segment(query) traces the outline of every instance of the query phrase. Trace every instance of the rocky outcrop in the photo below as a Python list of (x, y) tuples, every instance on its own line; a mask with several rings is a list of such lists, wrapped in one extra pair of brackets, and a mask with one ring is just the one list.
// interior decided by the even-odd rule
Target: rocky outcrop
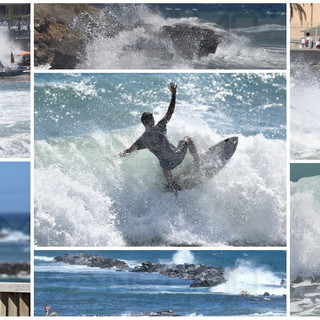
[(106, 258), (101, 256), (89, 254), (66, 254), (63, 256), (58, 256), (53, 259), (58, 262), (63, 262), (72, 265), (84, 265), (89, 267), (108, 268), (116, 268), (125, 269), (130, 267), (123, 261), (111, 258)]
[(44, 20), (38, 22), (36, 25), (34, 35), (35, 65), (50, 64), (52, 69), (73, 69), (80, 62), (79, 57), (83, 54), (85, 47), (85, 40), (81, 34), (74, 33), (70, 32), (69, 28), (67, 25), (53, 21)]
[(172, 265), (162, 264), (153, 264), (147, 261), (142, 263), (141, 266), (136, 267), (130, 271), (135, 272), (142, 272), (157, 273), (172, 277), (176, 277), (194, 281), (190, 286), (193, 287), (210, 287), (218, 285), (226, 281), (224, 277), (224, 272), (223, 268), (215, 268), (203, 265), (185, 264)]
[(160, 30), (160, 36), (171, 40), (175, 48), (179, 55), (187, 59), (200, 58), (207, 55), (215, 53), (219, 42), (219, 38), (212, 29), (207, 29), (194, 26), (192, 27), (184, 25), (177, 25), (175, 26), (163, 26)]
[[(220, 39), (213, 30), (190, 25), (163, 26), (159, 29), (154, 26), (139, 22), (132, 25), (125, 25), (120, 23), (107, 13), (95, 8), (89, 13), (84, 10), (90, 10), (91, 7), (84, 7), (81, 12), (75, 12), (70, 4), (66, 7), (59, 4), (47, 4), (40, 7), (47, 10), (54, 9), (50, 13), (43, 14), (39, 8), (36, 12), (34, 38), (34, 51), (35, 66), (50, 64), (52, 69), (74, 69), (80, 63), (91, 58), (86, 56), (86, 46), (90, 46), (90, 40), (97, 39), (103, 41), (108, 38), (116, 37), (120, 32), (133, 30), (139, 28), (144, 29), (144, 32), (147, 37), (143, 36), (128, 44), (123, 46), (120, 50), (119, 54), (131, 51), (140, 52), (146, 56), (163, 60), (171, 60), (177, 55), (184, 59), (190, 60), (196, 58), (200, 58), (215, 53)], [(59, 17), (63, 12), (63, 18)], [(37, 4), (36, 8), (40, 6)]]
[(15, 276), (22, 273), (26, 274), (30, 274), (30, 264), (28, 263), (1, 263), (0, 266), (0, 274), (3, 274), (11, 276)]

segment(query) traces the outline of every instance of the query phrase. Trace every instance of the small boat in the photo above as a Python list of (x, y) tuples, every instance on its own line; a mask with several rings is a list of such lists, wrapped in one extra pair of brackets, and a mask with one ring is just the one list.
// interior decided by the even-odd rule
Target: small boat
[(3, 76), (15, 76), (22, 75), (24, 72), (24, 70), (19, 68), (5, 68), (2, 72)]

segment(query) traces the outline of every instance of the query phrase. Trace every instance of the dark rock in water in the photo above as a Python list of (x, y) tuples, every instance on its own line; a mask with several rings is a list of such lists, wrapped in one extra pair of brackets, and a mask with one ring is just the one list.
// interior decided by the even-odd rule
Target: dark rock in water
[(189, 59), (200, 58), (204, 56), (215, 53), (219, 42), (219, 38), (213, 30), (192, 26), (194, 27), (179, 25), (175, 26), (164, 26), (160, 29), (160, 33), (161, 37), (171, 39), (175, 48), (183, 58)]
[(101, 256), (89, 254), (67, 254), (63, 257), (59, 256), (54, 258), (54, 261), (67, 263), (73, 265), (85, 265), (89, 267), (108, 268), (114, 268), (125, 269), (130, 267), (123, 261), (115, 259), (110, 258), (106, 258)]
[(240, 292), (239, 295), (239, 296), (244, 297), (252, 297), (253, 295), (248, 292), (249, 291), (244, 290)]
[(123, 47), (123, 51), (134, 52), (140, 52), (147, 56), (151, 58), (155, 58), (163, 60), (172, 60), (174, 56), (174, 54), (169, 50), (165, 44), (160, 41), (156, 37), (153, 39), (147, 39), (140, 37), (135, 43), (135, 44), (128, 45)]
[(270, 293), (268, 292), (266, 292), (262, 295), (265, 296), (270, 296)]
[(1, 263), (0, 266), (0, 274), (5, 274), (10, 276), (14, 276), (19, 274), (21, 273), (30, 274), (30, 264), (28, 263)]
[(191, 287), (210, 287), (218, 285), (226, 281), (224, 277), (224, 270), (221, 268), (215, 268), (203, 265), (183, 264), (176, 265), (160, 264), (153, 264), (147, 261), (138, 266), (131, 270), (133, 272), (142, 272), (157, 273), (172, 277), (176, 277), (194, 281), (191, 285)]
[(297, 276), (296, 276), (293, 278), (292, 283), (298, 284), (299, 283), (300, 283), (304, 281), (302, 277), (299, 275)]

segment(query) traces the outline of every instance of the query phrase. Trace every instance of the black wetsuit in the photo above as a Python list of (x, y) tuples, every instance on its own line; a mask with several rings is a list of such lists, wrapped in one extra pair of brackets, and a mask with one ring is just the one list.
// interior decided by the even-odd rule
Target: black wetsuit
[(178, 166), (183, 160), (186, 154), (188, 146), (188, 142), (184, 140), (180, 141), (177, 147), (170, 143), (166, 135), (167, 133), (166, 123), (163, 118), (156, 126), (152, 127), (151, 131), (147, 132), (144, 132), (142, 136), (133, 144), (138, 150), (148, 148), (159, 160), (160, 164), (163, 169), (167, 170), (171, 170)]

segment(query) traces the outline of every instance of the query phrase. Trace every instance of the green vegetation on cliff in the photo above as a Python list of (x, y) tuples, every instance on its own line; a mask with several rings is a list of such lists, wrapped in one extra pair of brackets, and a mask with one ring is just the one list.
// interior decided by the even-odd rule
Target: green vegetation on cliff
[(39, 4), (39, 3), (34, 6), (35, 15), (35, 19), (44, 20), (53, 20), (57, 23), (63, 24), (68, 23), (77, 16), (81, 13), (86, 12), (92, 14), (96, 13), (101, 10), (89, 4)]

